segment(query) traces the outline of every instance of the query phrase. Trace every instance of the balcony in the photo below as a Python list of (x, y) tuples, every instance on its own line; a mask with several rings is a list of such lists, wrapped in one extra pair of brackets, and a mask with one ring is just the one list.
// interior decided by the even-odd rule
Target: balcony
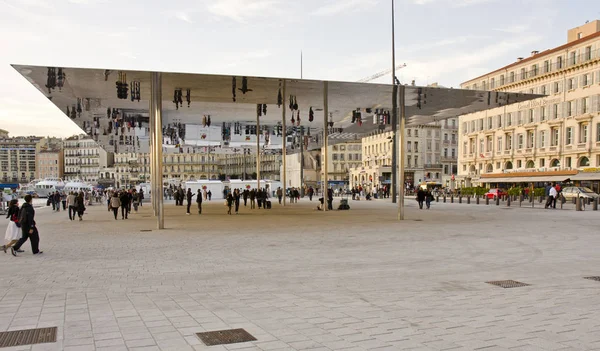
[(443, 167), (443, 165), (441, 164), (424, 164), (424, 168), (427, 169), (442, 169)]
[(457, 158), (455, 157), (446, 156), (442, 156), (441, 158), (441, 162), (457, 162)]

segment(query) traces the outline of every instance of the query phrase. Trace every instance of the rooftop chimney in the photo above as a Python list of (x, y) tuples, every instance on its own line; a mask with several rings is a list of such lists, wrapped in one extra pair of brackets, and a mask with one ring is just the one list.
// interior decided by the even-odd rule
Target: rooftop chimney
[(540, 52), (536, 50), (535, 50), (531, 52), (531, 56), (534, 56)]
[(517, 61), (522, 61), (523, 59), (523, 57), (519, 57), (518, 56)]

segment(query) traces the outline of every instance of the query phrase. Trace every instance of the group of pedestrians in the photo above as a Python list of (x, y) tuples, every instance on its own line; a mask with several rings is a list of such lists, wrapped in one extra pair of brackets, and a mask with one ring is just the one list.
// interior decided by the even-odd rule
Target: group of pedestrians
[(35, 220), (35, 211), (32, 205), (32, 196), (27, 194), (24, 198), (25, 202), (19, 209), (19, 204), (18, 199), (10, 200), (8, 212), (6, 218), (10, 220), (5, 233), (5, 238), (6, 244), (2, 245), (2, 249), (6, 254), (9, 248), (12, 255), (17, 257), (17, 253), (25, 252), (20, 247), (29, 239), (31, 243), (32, 252), (35, 256), (44, 253), (39, 250), (39, 234)]
[(128, 219), (129, 214), (131, 213), (132, 209), (136, 212), (138, 211), (138, 207), (141, 205), (143, 198), (143, 191), (138, 192), (136, 189), (131, 189), (127, 190), (123, 189), (124, 190), (118, 190), (106, 193), (106, 198), (108, 209), (108, 211), (112, 211), (114, 216), (114, 220), (118, 220), (119, 208), (121, 213), (122, 220)]
[(556, 203), (557, 199), (560, 195), (561, 191), (562, 190), (560, 185), (555, 183), (549, 184), (551, 183), (547, 183), (545, 187), (545, 194), (547, 198), (545, 205), (545, 209), (551, 208), (555, 209), (556, 207)]
[(425, 203), (427, 209), (430, 209), (431, 203), (432, 199), (433, 201), (433, 196), (431, 191), (429, 188), (425, 189), (424, 189), (420, 187), (419, 188), (416, 195), (416, 199), (419, 205), (419, 209), (423, 209), (423, 203)]

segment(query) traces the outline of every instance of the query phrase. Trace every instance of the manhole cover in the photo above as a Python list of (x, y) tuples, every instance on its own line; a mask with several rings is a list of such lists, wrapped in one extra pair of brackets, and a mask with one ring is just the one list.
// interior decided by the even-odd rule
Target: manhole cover
[(144, 229), (140, 230), (140, 232), (150, 232), (153, 230), (147, 229)]
[(42, 328), (1, 332), (0, 333), (0, 348), (34, 344), (56, 342), (57, 327), (50, 327), (48, 328)]
[(243, 329), (231, 329), (229, 330), (225, 330), (197, 333), (197, 336), (203, 341), (205, 345), (209, 346), (227, 344), (246, 342), (258, 340)]
[(504, 288), (511, 288), (527, 286), (531, 285), (529, 284), (528, 284), (512, 280), (505, 280), (501, 281), (490, 281), (486, 282), (486, 283), (498, 286)]
[(587, 277), (584, 277), (584, 279), (594, 280), (595, 281), (599, 281), (600, 283), (600, 276), (591, 276)]

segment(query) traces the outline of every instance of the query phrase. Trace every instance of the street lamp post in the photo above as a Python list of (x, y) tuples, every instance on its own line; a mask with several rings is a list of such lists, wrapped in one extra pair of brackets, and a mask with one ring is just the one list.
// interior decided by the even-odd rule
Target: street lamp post
[(391, 13), (392, 17), (392, 80), (393, 87), (392, 98), (392, 120), (391, 120), (393, 128), (392, 153), (392, 170), (391, 189), (392, 203), (396, 203), (397, 199), (397, 189), (398, 185), (397, 180), (398, 171), (397, 156), (397, 143), (398, 135), (397, 137), (398, 111), (397, 101), (398, 89), (398, 85), (396, 84), (395, 67), (395, 25), (394, 0), (391, 0), (392, 9)]

